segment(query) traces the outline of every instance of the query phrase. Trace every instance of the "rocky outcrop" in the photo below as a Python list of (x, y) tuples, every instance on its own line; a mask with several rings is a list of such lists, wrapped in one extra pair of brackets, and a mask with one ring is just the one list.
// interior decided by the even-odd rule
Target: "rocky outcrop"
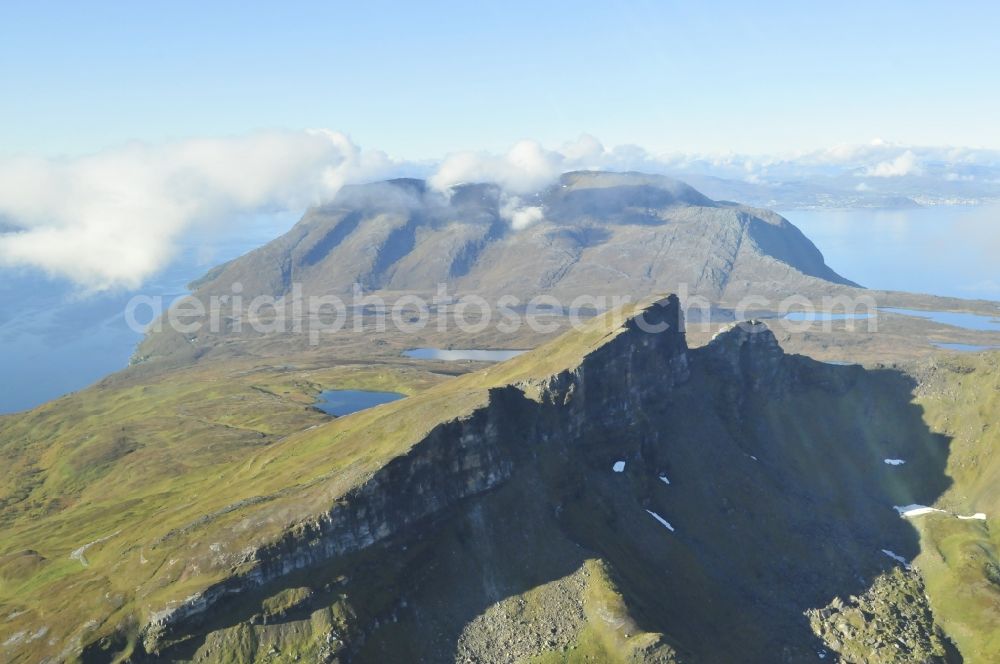
[[(894, 562), (879, 550), (894, 550), (912, 559), (917, 545), (912, 529), (891, 505), (933, 502), (943, 485), (945, 451), (912, 406), (912, 383), (893, 373), (834, 366), (784, 354), (767, 326), (755, 321), (726, 328), (703, 348), (687, 349), (678, 300), (668, 296), (608, 334), (575, 365), (547, 378), (492, 389), (485, 405), (457, 420), (442, 423), (320, 514), (304, 517), (275, 541), (252, 551), (225, 580), (155, 614), (141, 632), (142, 649), (132, 659), (226, 661), (220, 653), (239, 645), (243, 661), (263, 661), (275, 655), (345, 662), (395, 661), (400, 652), (420, 652), (421, 661), (451, 662), (458, 654), (489, 662), (490, 647), (511, 648), (527, 657), (549, 648), (605, 661), (606, 647), (640, 661), (812, 661), (821, 648), (832, 653), (841, 623), (854, 625), (855, 612), (838, 617), (842, 604), (817, 613), (816, 638), (804, 613), (835, 598), (863, 594)], [(933, 622), (928, 614), (903, 614), (906, 649), (934, 654)], [(613, 581), (599, 591), (578, 584), (581, 565), (599, 559)], [(852, 634), (869, 648), (868, 631), (886, 633), (893, 628), (859, 625)], [(276, 618), (269, 608), (291, 597), (299, 598), (289, 615)], [(909, 460), (902, 470), (882, 463), (889, 449)], [(92, 648), (86, 655), (93, 662), (113, 659)]]
[(782, 367), (781, 359), (784, 353), (773, 334), (763, 321), (749, 320), (730, 324), (717, 333), (710, 342), (708, 348), (711, 361), (717, 371), (731, 376), (750, 389), (755, 390), (778, 383), (778, 373)]
[(327, 513), (300, 523), (275, 542), (251, 552), (244, 563), (245, 571), (188, 598), (179, 604), (155, 613), (144, 631), (143, 642), (147, 652), (154, 652), (175, 634), (197, 627), (199, 620), (228, 597), (247, 592), (298, 571), (365, 548), (383, 540), (410, 525), (441, 511), (463, 499), (493, 488), (510, 476), (514, 462), (510, 446), (503, 443), (516, 434), (517, 424), (504, 416), (517, 407), (509, 402), (524, 399), (514, 390), (499, 390), (491, 395), (490, 406), (478, 410), (468, 418), (439, 425), (406, 455), (393, 460), (361, 486), (345, 495)]
[(638, 406), (665, 393), (688, 378), (687, 349), (683, 334), (679, 300), (670, 295), (626, 322), (624, 331), (584, 358), (578, 367), (543, 382), (541, 403), (528, 399), (520, 389), (512, 387), (491, 390), (488, 405), (461, 419), (440, 424), (406, 454), (392, 460), (362, 485), (346, 494), (326, 513), (299, 523), (276, 542), (247, 553), (239, 573), (152, 615), (141, 636), (146, 653), (155, 653), (166, 645), (193, 632), (226, 601), (276, 581), (291, 574), (370, 547), (473, 496), (495, 488), (508, 480), (520, 460), (533, 453), (531, 445), (571, 446), (596, 431), (626, 428), (643, 414)]
[(808, 612), (811, 628), (830, 650), (837, 654), (841, 662), (853, 664), (901, 664), (905, 663), (942, 664), (961, 660), (953, 656), (949, 649), (950, 645), (935, 624), (920, 576), (914, 571), (897, 568), (877, 578), (872, 587), (860, 596), (851, 596), (847, 601), (836, 597), (827, 607)]

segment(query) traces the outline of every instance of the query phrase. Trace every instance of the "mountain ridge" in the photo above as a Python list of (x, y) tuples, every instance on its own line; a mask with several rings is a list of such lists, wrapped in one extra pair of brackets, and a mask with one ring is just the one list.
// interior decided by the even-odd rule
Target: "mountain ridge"
[[(645, 297), (660, 292), (676, 292), (679, 284), (687, 284), (691, 293), (721, 301), (759, 290), (761, 294), (788, 294), (794, 289), (817, 292), (831, 285), (856, 287), (824, 264), (821, 253), (789, 222), (773, 212), (713, 201), (678, 180), (643, 174), (583, 171), (564, 174), (558, 183), (529, 196), (510, 197), (495, 185), (460, 184), (447, 193), (436, 192), (421, 180), (405, 179), (345, 187), (331, 202), (309, 211), (288, 234), (243, 257), (218, 268), (192, 284), (196, 296), (225, 295), (238, 280), (249, 293), (279, 296), (289, 292), (292, 281), (302, 284), (305, 293), (348, 293), (355, 282), (367, 291), (434, 292), (438, 284), (447, 283), (452, 291), (494, 295), (515, 293), (526, 299), (543, 293), (565, 298), (616, 293)], [(522, 229), (512, 227), (506, 207), (532, 208), (540, 218)]]
[[(997, 543), (989, 527), (1000, 509), (995, 469), (985, 462), (996, 398), (997, 357), (932, 359), (916, 368), (835, 366), (788, 354), (764, 323), (729, 325), (702, 346), (688, 345), (677, 297), (653, 297), (589, 319), (583, 326), (500, 365), (420, 363), (398, 355), (416, 336), (374, 337), (365, 329), (308, 350), (279, 336), (241, 347), (224, 329), (220, 353), (199, 355), (201, 337), (178, 335), (190, 363), (140, 365), (26, 414), (0, 418), (0, 451), (11, 469), (0, 482), (0, 643), (13, 661), (294, 661), (305, 657), (330, 662), (440, 661), (641, 662), (813, 661), (819, 652), (874, 652), (870, 662), (956, 662), (952, 638), (968, 662), (988, 662), (1000, 649), (992, 627)], [(461, 184), (447, 198), (416, 179), (355, 186), (260, 251), (210, 272), (195, 294), (226, 294), (239, 281), (246, 296), (281, 293), (300, 278), (316, 292), (343, 287), (346, 275), (383, 294), (445, 274), (456, 289), (497, 294), (509, 288), (568, 297), (592, 287), (606, 293), (636, 282), (654, 289), (657, 279), (602, 280), (616, 252), (675, 276), (687, 270), (723, 302), (752, 287), (777, 296), (799, 286), (814, 294), (854, 286), (805, 274), (824, 268), (820, 253), (778, 214), (706, 199), (686, 185), (651, 175), (568, 173), (558, 186), (514, 201), (493, 185)], [(409, 398), (332, 421), (312, 406), (325, 389), (389, 389)], [(502, 208), (546, 210), (525, 228), (514, 229)], [(938, 505), (945, 510), (904, 521), (893, 506)], [(650, 260), (649, 233), (659, 233), (671, 260)], [(636, 322), (646, 314), (669, 327), (653, 335)], [(987, 518), (963, 520), (950, 515), (980, 513)]]
[[(859, 593), (896, 564), (879, 549), (911, 557), (919, 550), (915, 534), (891, 506), (933, 501), (949, 484), (942, 471), (948, 440), (927, 430), (911, 400), (913, 382), (898, 372), (832, 366), (785, 354), (763, 323), (733, 325), (702, 349), (686, 347), (677, 297), (673, 297), (592, 319), (587, 325), (516, 359), (448, 381), (397, 402), (311, 427), (262, 445), (186, 480), (193, 502), (171, 507), (157, 491), (126, 504), (170, 517), (137, 522), (115, 515), (117, 528), (83, 538), (85, 564), (45, 545), (33, 563), (119, 600), (84, 609), (38, 577), (33, 603), (63, 597), (61, 610), (0, 600), (14, 614), (10, 630), (37, 630), (41, 619), (61, 649), (79, 642), (85, 661), (263, 660), (272, 655), (363, 662), (397, 661), (405, 652), (423, 661), (453, 661), (455, 651), (492, 662), (497, 652), (558, 656), (559, 648), (608, 661), (732, 661), (772, 661), (776, 652), (799, 662), (822, 647), (803, 612), (825, 606), (835, 596)], [(133, 443), (125, 450), (94, 458), (96, 464), (128, 464), (161, 451)], [(36, 578), (20, 553), (1, 562), (5, 579)], [(93, 618), (100, 627), (88, 632), (58, 621), (62, 611)], [(937, 649), (934, 625), (921, 624), (916, 642)], [(636, 321), (668, 322), (668, 332), (650, 333)], [(909, 459), (902, 469), (881, 463), (889, 452)], [(517, 628), (518, 605), (540, 612)], [(732, 558), (735, 543), (756, 555)], [(205, 444), (181, 438), (179, 452)], [(536, 633), (545, 624), (557, 632)]]

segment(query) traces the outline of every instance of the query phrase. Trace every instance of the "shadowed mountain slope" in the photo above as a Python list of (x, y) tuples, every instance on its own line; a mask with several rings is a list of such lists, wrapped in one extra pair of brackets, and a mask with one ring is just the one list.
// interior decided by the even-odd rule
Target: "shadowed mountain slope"
[(557, 185), (522, 199), (510, 199), (495, 186), (478, 184), (461, 185), (445, 196), (417, 180), (398, 180), (345, 188), (332, 202), (312, 210), (286, 235), (209, 273), (195, 285), (195, 295), (225, 295), (238, 281), (246, 294), (284, 295), (294, 282), (302, 284), (305, 294), (348, 293), (356, 282), (367, 291), (435, 292), (439, 284), (448, 284), (450, 291), (496, 297), (511, 293), (524, 301), (541, 293), (569, 300), (580, 295), (629, 295), (636, 298), (682, 290), (718, 301), (734, 300), (750, 292), (766, 296), (826, 292), (831, 284), (852, 285), (826, 266), (819, 251), (797, 228), (774, 212), (712, 201), (687, 185), (665, 177), (630, 173), (577, 172), (564, 175)]
[[(310, 210), (291, 231), (258, 249), (214, 269), (193, 284), (189, 303), (210, 310), (193, 332), (169, 324), (148, 334), (134, 355), (135, 364), (177, 366), (210, 358), (241, 356), (277, 357), (316, 348), (320, 335), (309, 335), (335, 319), (333, 304), (322, 305), (322, 296), (339, 296), (349, 321), (336, 340), (323, 336), (340, 356), (372, 356), (378, 343), (409, 345), (532, 348), (553, 336), (527, 324), (512, 332), (488, 325), (478, 333), (455, 328), (459, 309), (438, 298), (442, 288), (453, 298), (475, 294), (484, 297), (493, 321), (523, 315), (532, 297), (545, 296), (558, 314), (576, 311), (584, 315), (666, 292), (678, 292), (697, 322), (729, 320), (814, 305), (816, 309), (872, 313), (875, 306), (994, 313), (995, 303), (862, 289), (827, 267), (820, 252), (796, 227), (774, 212), (711, 200), (685, 184), (669, 178), (638, 173), (576, 172), (564, 174), (558, 183), (534, 195), (512, 198), (493, 185), (461, 184), (445, 194), (419, 180), (407, 179), (345, 187), (332, 202)], [(993, 343), (990, 339), (968, 338), (960, 328), (944, 331), (911, 325), (904, 334), (864, 337), (866, 355), (850, 359), (914, 357), (935, 351), (927, 339), (963, 343)], [(422, 298), (429, 323), (414, 334), (393, 321), (387, 337), (375, 341), (380, 315), (370, 302), (405, 303), (400, 319), (414, 318), (414, 295)], [(822, 340), (803, 351), (824, 353), (831, 342)], [(860, 340), (847, 335), (835, 341), (857, 348)], [(361, 294), (368, 298), (369, 307), (353, 307)], [(548, 329), (565, 329), (567, 316)], [(479, 303), (465, 309), (474, 320)]]
[[(824, 610), (831, 601), (870, 591), (882, 619), (864, 635), (903, 635), (902, 645), (873, 662), (954, 660), (927, 605), (904, 625), (890, 620), (897, 602), (923, 596), (917, 576), (887, 574), (898, 565), (884, 549), (909, 561), (919, 553), (917, 533), (892, 507), (914, 503), (933, 504), (948, 488), (949, 439), (930, 431), (913, 399), (914, 381), (900, 372), (828, 365), (783, 353), (772, 334), (760, 323), (732, 327), (703, 348), (689, 349), (680, 330), (679, 302), (670, 298), (637, 310), (624, 322), (607, 314), (519, 358), (418, 391), (409, 398), (278, 436), (257, 436), (281, 401), (281, 388), (256, 373), (244, 393), (231, 381), (163, 406), (204, 421), (218, 399), (225, 426), (147, 445), (153, 418), (179, 416), (170, 411), (124, 416), (140, 385), (104, 391), (106, 432), (83, 438), (58, 426), (42, 437), (46, 412), (0, 420), (4, 452), (29, 464), (32, 480), (4, 498), (0, 598), (6, 658), (18, 663), (50, 657), (95, 661), (353, 661), (574, 661), (731, 662), (811, 661), (830, 644), (816, 636), (841, 614)], [(60, 409), (78, 408), (84, 393), (62, 401)], [(642, 322), (669, 324), (667, 331), (647, 332)], [(882, 461), (895, 456), (908, 460), (898, 468)]]

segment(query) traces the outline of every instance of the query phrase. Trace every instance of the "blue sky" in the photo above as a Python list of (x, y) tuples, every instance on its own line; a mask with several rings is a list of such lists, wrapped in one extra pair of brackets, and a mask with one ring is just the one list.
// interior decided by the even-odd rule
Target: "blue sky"
[(7, 1), (0, 6), (0, 155), (77, 155), (138, 139), (154, 143), (174, 139), (235, 135), (262, 128), (291, 129), (326, 127), (346, 132), (356, 143), (408, 159), (429, 159), (462, 149), (504, 150), (526, 136), (552, 145), (590, 132), (609, 145), (635, 143), (656, 151), (773, 153), (863, 142), (877, 136), (897, 143), (1000, 148), (1000, 47), (995, 35), (1000, 13), (994, 2), (775, 3), (472, 3), (255, 3), (251, 2), (69, 3)]

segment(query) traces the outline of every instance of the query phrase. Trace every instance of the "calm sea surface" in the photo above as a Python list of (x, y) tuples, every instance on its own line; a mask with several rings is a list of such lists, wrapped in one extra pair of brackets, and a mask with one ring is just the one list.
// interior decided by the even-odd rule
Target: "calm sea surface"
[(890, 210), (826, 209), (781, 211), (783, 215), (802, 230), (822, 251), (828, 265), (842, 275), (869, 288), (910, 291), (965, 298), (1000, 300), (1000, 206), (940, 206), (929, 208)]
[[(49, 280), (36, 273), (0, 269), (0, 414), (25, 410), (72, 391), (80, 389), (125, 366), (142, 336), (125, 325), (124, 307), (135, 292), (81, 296), (71, 284)], [(289, 228), (298, 215), (281, 215), (241, 219), (239, 236), (222, 238), (209, 232), (190, 238), (175, 263), (139, 290), (142, 294), (163, 297), (165, 304), (187, 293), (186, 284), (205, 273), (212, 266), (236, 257), (269, 241)]]

